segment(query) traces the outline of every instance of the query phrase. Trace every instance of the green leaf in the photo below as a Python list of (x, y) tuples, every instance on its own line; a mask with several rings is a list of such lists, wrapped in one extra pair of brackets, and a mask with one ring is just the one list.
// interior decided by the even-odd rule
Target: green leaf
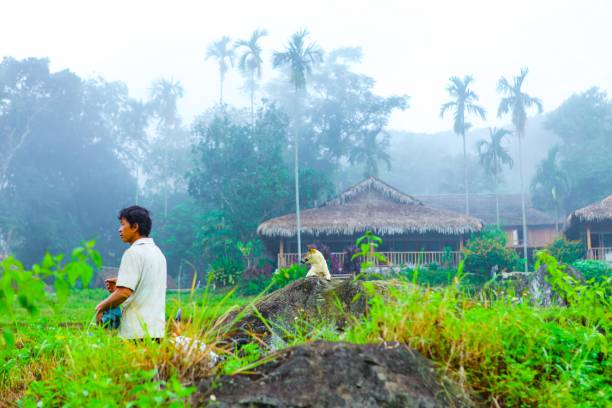
[(84, 288), (88, 287), (88, 286), (90, 282), (93, 277), (94, 273), (93, 267), (92, 267), (88, 264), (83, 264), (81, 267), (81, 272), (80, 277)]
[(15, 344), (15, 338), (13, 334), (9, 329), (5, 328), (4, 330), (3, 328), (3, 337), (8, 349), (10, 349), (14, 348)]
[(54, 287), (56, 291), (57, 301), (58, 307), (62, 306), (66, 303), (69, 293), (69, 283), (62, 279), (58, 278), (54, 281)]
[(97, 251), (92, 251), (91, 253), (91, 257), (92, 261), (97, 268), (101, 268), (102, 266), (102, 258), (99, 252)]

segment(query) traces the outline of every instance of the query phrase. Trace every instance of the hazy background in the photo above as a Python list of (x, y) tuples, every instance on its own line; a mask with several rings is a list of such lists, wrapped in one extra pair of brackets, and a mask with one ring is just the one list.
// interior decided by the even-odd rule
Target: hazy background
[[(441, 120), (438, 115), (440, 103), (446, 99), (445, 85), (450, 75), (472, 74), (483, 106), (492, 114), (496, 111), (499, 99), (494, 86), (501, 75), (512, 76), (523, 66), (530, 67), (529, 90), (544, 101), (545, 111), (551, 111), (573, 93), (584, 91), (593, 86), (612, 92), (612, 4), (609, 0), (419, 1), (331, 1), (314, 0), (306, 3), (289, 1), (122, 1), (86, 2), (58, 0), (52, 2), (24, 0), (1, 2), (0, 55), (10, 55), (16, 58), (49, 57), (52, 70), (70, 69), (81, 76), (102, 76), (108, 80), (120, 80), (127, 84), (132, 96), (144, 99), (154, 79), (171, 77), (180, 82), (187, 92), (179, 104), (180, 114), (188, 121), (217, 101), (217, 68), (214, 61), (203, 61), (207, 46), (220, 37), (247, 38), (255, 28), (266, 28), (270, 35), (262, 40), (264, 51), (264, 81), (278, 76), (271, 69), (271, 52), (282, 48), (291, 34), (300, 28), (308, 28), (312, 38), (325, 50), (354, 46), (363, 47), (364, 59), (358, 70), (376, 79), (375, 91), (381, 95), (406, 94), (411, 96), (411, 109), (393, 114), (389, 128), (411, 132), (438, 132), (449, 128), (450, 120)], [(227, 102), (247, 105), (238, 72), (229, 73), (226, 89)], [(500, 122), (491, 116), (489, 123)]]
[[(460, 194), (464, 193), (462, 139), (453, 130), (453, 114), (440, 118), (440, 106), (452, 99), (447, 90), (450, 76), (474, 76), (470, 88), (480, 97), (476, 102), (486, 110), (486, 120), (472, 115), (466, 138), (470, 193), (491, 193), (496, 189), (478, 154), (475, 143), (487, 139), (492, 125), (514, 131), (510, 116), (496, 117), (502, 95), (495, 90), (502, 75), (511, 82), (524, 67), (529, 69), (521, 90), (542, 101), (543, 113), (529, 109), (524, 142), (525, 190), (539, 210), (565, 217), (569, 211), (612, 195), (612, 1), (579, 1), (336, 1), (284, 2), (276, 1), (174, 2), (148, 1), (26, 1), (0, 3), (0, 186), (0, 257), (12, 252), (28, 263), (39, 259), (45, 250), (66, 251), (85, 239), (95, 238), (107, 264), (116, 265), (124, 247), (115, 236), (117, 210), (135, 202), (154, 210), (154, 235), (168, 256), (172, 274), (187, 261), (203, 268), (241, 269), (242, 244), (262, 248), (254, 229), (265, 219), (294, 211), (293, 142), (299, 134), (302, 207), (315, 206), (366, 176), (374, 175), (409, 194)], [(230, 46), (249, 37), (258, 28), (269, 32), (261, 40), (262, 75), (254, 96), (254, 120), (244, 74), (231, 66), (225, 77), (223, 104), (219, 105), (219, 61), (205, 58), (210, 46), (224, 36), (231, 36)], [(272, 68), (273, 52), (285, 50), (293, 34), (307, 28), (307, 42), (321, 49), (324, 60), (307, 75), (307, 90), (296, 97), (287, 67)], [(511, 133), (502, 144), (516, 166), (501, 168), (497, 191), (519, 193), (517, 136)]]

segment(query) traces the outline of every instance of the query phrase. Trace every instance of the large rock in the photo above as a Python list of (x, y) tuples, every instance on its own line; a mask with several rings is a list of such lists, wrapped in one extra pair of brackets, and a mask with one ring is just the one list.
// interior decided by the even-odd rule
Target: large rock
[[(252, 310), (246, 310), (244, 316), (238, 316), (237, 312), (228, 317), (227, 321), (237, 320), (234, 324), (234, 338), (240, 337), (239, 333), (269, 334), (266, 324), (262, 319), (289, 327), (298, 319), (307, 319), (311, 320), (324, 319), (335, 324), (341, 330), (346, 323), (348, 319), (358, 317), (364, 314), (367, 308), (367, 294), (362, 282), (349, 279), (327, 281), (316, 277), (311, 277), (298, 280), (272, 293), (255, 303), (254, 307), (258, 313)], [(398, 283), (391, 281), (373, 281), (371, 283), (377, 292), (384, 293), (387, 288)]]
[[(547, 269), (546, 264), (542, 263), (536, 272), (524, 273), (518, 272), (502, 275), (506, 278), (512, 279), (515, 283), (515, 291), (518, 297), (521, 301), (526, 300), (532, 304), (543, 306), (557, 305), (564, 306), (568, 305), (563, 293), (557, 292), (550, 282), (551, 277)], [(583, 283), (584, 279), (579, 271), (566, 264), (564, 272), (577, 281)]]
[(344, 343), (316, 342), (279, 351), (273, 361), (255, 368), (248, 374), (221, 377), (200, 382), (194, 398), (194, 404), (224, 407), (424, 407), (464, 407), (472, 405), (450, 381), (441, 379), (430, 362), (417, 352), (402, 345), (387, 346), (379, 345), (359, 345)]

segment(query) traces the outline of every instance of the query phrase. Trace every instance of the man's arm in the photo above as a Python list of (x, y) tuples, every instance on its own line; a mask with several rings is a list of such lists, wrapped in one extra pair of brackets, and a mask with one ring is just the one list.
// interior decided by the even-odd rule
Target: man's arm
[(102, 315), (105, 310), (118, 306), (131, 296), (133, 290), (129, 288), (125, 287), (117, 286), (114, 292), (113, 292), (103, 301), (96, 306), (96, 321), (99, 322), (101, 321)]

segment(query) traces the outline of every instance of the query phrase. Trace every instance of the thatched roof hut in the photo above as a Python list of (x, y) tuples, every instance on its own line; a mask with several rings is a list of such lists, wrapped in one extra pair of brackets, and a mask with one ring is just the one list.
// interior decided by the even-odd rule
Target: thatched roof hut
[[(374, 177), (370, 177), (348, 189), (335, 198), (316, 208), (305, 210), (301, 213), (301, 233), (317, 237), (323, 235), (350, 235), (359, 234), (369, 230), (379, 235), (386, 235), (431, 232), (441, 234), (456, 235), (469, 234), (480, 230), (483, 226), (482, 220), (446, 210), (428, 207), (414, 197), (403, 193)], [(289, 214), (263, 222), (258, 228), (258, 234), (265, 237), (292, 237), (296, 235), (296, 214)]]
[(569, 215), (566, 224), (565, 234), (570, 238), (575, 239), (581, 237), (583, 233), (590, 235), (586, 237), (588, 246), (590, 248), (591, 233), (597, 233), (602, 237), (602, 241), (601, 245), (603, 246), (603, 235), (612, 235), (612, 194), (600, 201), (574, 211)]

